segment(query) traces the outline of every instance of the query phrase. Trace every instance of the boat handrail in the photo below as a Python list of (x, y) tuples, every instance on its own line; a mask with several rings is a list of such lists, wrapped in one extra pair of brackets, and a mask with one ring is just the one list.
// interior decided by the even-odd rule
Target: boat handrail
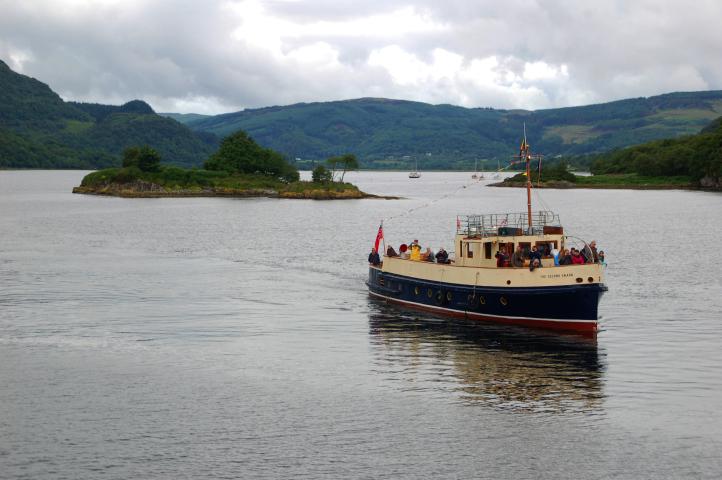
[(529, 228), (528, 214), (526, 212), (471, 215), (462, 215), (458, 217), (457, 228), (457, 233), (472, 237), (476, 236), (521, 235), (541, 235), (545, 233), (545, 227), (561, 227), (558, 214), (550, 211), (537, 211), (532, 214), (531, 232)]

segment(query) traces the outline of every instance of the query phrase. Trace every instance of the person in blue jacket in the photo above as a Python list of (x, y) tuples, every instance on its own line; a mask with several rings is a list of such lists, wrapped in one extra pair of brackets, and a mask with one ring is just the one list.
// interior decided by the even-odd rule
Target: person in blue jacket
[(376, 249), (372, 248), (371, 252), (368, 257), (368, 262), (373, 265), (376, 266), (380, 265), (381, 262), (380, 257)]

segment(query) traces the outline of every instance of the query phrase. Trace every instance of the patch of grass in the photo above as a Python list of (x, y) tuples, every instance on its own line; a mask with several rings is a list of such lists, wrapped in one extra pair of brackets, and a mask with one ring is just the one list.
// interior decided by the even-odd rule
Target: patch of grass
[(548, 127), (544, 131), (543, 137), (548, 139), (550, 137), (556, 136), (560, 137), (565, 145), (576, 143), (582, 143), (588, 140), (599, 136), (601, 134), (595, 131), (595, 127), (588, 125), (565, 125), (563, 126)]

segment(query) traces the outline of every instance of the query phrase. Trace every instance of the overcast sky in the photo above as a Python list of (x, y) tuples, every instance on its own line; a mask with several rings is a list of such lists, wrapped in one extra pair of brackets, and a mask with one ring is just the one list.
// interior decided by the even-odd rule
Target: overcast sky
[(221, 1), (159, 0), (0, 0), (0, 57), (15, 70), (44, 81), (65, 99), (118, 104), (136, 98), (147, 100), (157, 111), (220, 113), (254, 107), (366, 97), (383, 97), (480, 107), (533, 109), (586, 104), (677, 91), (722, 89), (722, 0), (433, 0), (412, 2), (391, 0), (272, 0)]

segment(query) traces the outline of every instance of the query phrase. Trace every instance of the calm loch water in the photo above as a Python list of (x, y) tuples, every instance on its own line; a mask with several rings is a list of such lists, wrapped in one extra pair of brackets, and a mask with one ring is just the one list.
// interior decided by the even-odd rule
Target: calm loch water
[(365, 290), (366, 256), (383, 217), (387, 239), (396, 246), (418, 237), (423, 246), (450, 248), (457, 214), (524, 210), (523, 191), (468, 185), (469, 173), (423, 173), (419, 180), (409, 180), (405, 173), (359, 173), (346, 176), (368, 192), (405, 196), (403, 200), (323, 202), (264, 199), (118, 199), (69, 194), (85, 172), (0, 172), (0, 478), (661, 478), (719, 478), (722, 467), (722, 277), (718, 255), (722, 241), (722, 194), (679, 191), (543, 191), (535, 201), (558, 212), (570, 234), (596, 240), (608, 256), (607, 283), (610, 288), (601, 303), (601, 330), (597, 341), (453, 320), (392, 308), (369, 298)]

